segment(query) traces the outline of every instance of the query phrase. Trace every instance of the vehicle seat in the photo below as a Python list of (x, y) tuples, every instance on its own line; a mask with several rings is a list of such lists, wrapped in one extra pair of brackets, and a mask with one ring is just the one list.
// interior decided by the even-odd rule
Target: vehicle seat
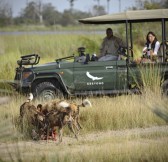
[(98, 61), (117, 61), (118, 60), (118, 56), (108, 54), (104, 56), (103, 56), (98, 59)]
[(75, 57), (75, 62), (85, 62), (86, 60), (86, 56), (77, 56), (79, 57)]
[(98, 56), (97, 58), (96, 54), (93, 54), (91, 58), (91, 61), (98, 61)]
[[(158, 53), (158, 61), (161, 62), (162, 62), (163, 56), (163, 41), (160, 45), (160, 47)], [(168, 60), (168, 41), (165, 41), (164, 44), (165, 58), (166, 63)]]
[(90, 55), (88, 54), (86, 54), (86, 58), (84, 64), (87, 64), (90, 60)]

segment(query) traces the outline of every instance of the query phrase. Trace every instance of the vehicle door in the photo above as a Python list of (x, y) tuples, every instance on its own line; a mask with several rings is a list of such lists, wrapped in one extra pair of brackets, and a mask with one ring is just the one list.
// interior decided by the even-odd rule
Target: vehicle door
[(116, 88), (117, 86), (117, 90), (124, 90), (128, 89), (127, 74), (128, 76), (127, 69), (126, 60), (121, 60), (117, 61), (117, 83)]
[(88, 62), (87, 64), (75, 62), (74, 65), (74, 78), (75, 90), (78, 91), (85, 91), (104, 90), (114, 90), (116, 86), (116, 69), (117, 61), (95, 61), (91, 62)]

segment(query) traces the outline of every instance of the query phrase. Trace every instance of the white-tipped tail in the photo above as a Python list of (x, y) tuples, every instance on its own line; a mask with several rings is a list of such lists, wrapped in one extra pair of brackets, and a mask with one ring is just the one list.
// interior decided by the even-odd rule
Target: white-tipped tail
[(91, 102), (87, 99), (85, 99), (85, 101), (84, 99), (82, 103), (84, 107), (92, 107), (92, 106)]
[(27, 101), (28, 102), (32, 101), (33, 99), (33, 95), (34, 94), (30, 93), (29, 94)]

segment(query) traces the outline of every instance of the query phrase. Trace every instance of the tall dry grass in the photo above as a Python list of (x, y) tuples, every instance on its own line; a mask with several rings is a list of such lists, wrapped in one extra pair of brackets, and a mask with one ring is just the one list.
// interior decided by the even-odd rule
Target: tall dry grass
[[(167, 100), (166, 96), (163, 100), (163, 97), (151, 92), (152, 93), (148, 93), (141, 95), (132, 95), (112, 97), (90, 98), (91, 102), (92, 102), (93, 106), (92, 108), (80, 108), (80, 120), (83, 127), (82, 133), (86, 133), (91, 132), (124, 129), (140, 127), (149, 127), (155, 125), (165, 125), (166, 121), (158, 116), (152, 111), (157, 104), (167, 109)], [(10, 119), (14, 127), (18, 128), (20, 123), (16, 122), (19, 116), (19, 109), (20, 105), (24, 102), (24, 98), (20, 96), (13, 96), (9, 104), (0, 106), (0, 120)], [(79, 104), (81, 103), (81, 99), (74, 99), (75, 102)], [(37, 101), (33, 104), (37, 105), (40, 101)]]
[[(89, 108), (80, 108), (80, 121), (83, 128), (80, 133), (79, 138), (79, 142), (71, 138), (72, 142), (59, 145), (53, 143), (49, 143), (27, 142), (30, 138), (27, 125), (23, 133), (20, 132), (18, 119), (19, 113), (19, 106), (24, 102), (26, 98), (22, 96), (13, 96), (8, 104), (0, 106), (0, 141), (2, 144), (0, 150), (0, 156), (2, 160), (13, 161), (46, 161), (44, 162), (53, 161), (101, 161), (99, 162), (108, 161), (166, 161), (168, 158), (167, 153), (168, 145), (167, 132), (153, 132), (138, 134), (140, 133), (133, 134), (129, 132), (119, 135), (110, 137), (110, 136), (96, 139), (96, 133), (103, 132), (107, 132), (111, 130), (121, 130), (137, 128), (144, 128), (154, 126), (166, 125), (166, 121), (162, 118), (152, 111), (156, 105), (168, 110), (167, 102), (167, 98), (152, 92), (148, 93), (147, 92), (140, 95), (132, 95), (112, 97), (88, 98), (91, 100), (93, 107)], [(81, 103), (81, 99), (78, 98), (73, 100), (74, 102)], [(64, 133), (64, 139), (66, 134), (68, 135), (71, 133), (66, 129)], [(90, 138), (84, 139), (89, 134), (95, 136)], [(40, 101), (37, 101), (33, 104), (37, 105)], [(84, 138), (80, 138), (81, 135)], [(26, 142), (20, 142), (24, 140)], [(4, 154), (4, 150), (6, 150)]]
[[(159, 116), (154, 110), (159, 110), (163, 113), (163, 108), (166, 112), (166, 120), (168, 117), (167, 97), (163, 96), (159, 93), (155, 93), (154, 91), (144, 91), (146, 92), (140, 95), (132, 95), (111, 97), (89, 98), (91, 100), (93, 107), (89, 108), (80, 108), (80, 121), (83, 128), (80, 133), (79, 137), (80, 141), (77, 141), (72, 138), (72, 142), (65, 143), (58, 145), (51, 143), (26, 142), (31, 138), (29, 133), (32, 128), (27, 125), (24, 125), (25, 128), (23, 133), (21, 133), (19, 128), (20, 124), (17, 119), (19, 115), (19, 106), (24, 102), (26, 98), (22, 96), (13, 96), (8, 104), (0, 106), (0, 141), (2, 143), (0, 150), (1, 161), (34, 161), (32, 162), (42, 161), (46, 162), (53, 161), (69, 162), (73, 161), (96, 161), (100, 162), (109, 161), (131, 161), (135, 162), (144, 161), (167, 161), (168, 157), (167, 153), (168, 145), (168, 135), (166, 131), (143, 133), (138, 133), (133, 134), (127, 130), (127, 133), (119, 133), (119, 135), (110, 137), (110, 136), (96, 139), (96, 133), (109, 131), (110, 130), (121, 130), (137, 128), (144, 128), (154, 126), (166, 125), (166, 121), (163, 117), (163, 115)], [(81, 103), (81, 99), (78, 98), (73, 100), (74, 102)], [(65, 129), (64, 136), (71, 133)], [(91, 139), (85, 137), (90, 133)], [(37, 101), (33, 104), (37, 105), (40, 101)], [(94, 137), (91, 137), (93, 133)], [(80, 136), (84, 136), (81, 139)], [(24, 140), (25, 142), (20, 142)]]

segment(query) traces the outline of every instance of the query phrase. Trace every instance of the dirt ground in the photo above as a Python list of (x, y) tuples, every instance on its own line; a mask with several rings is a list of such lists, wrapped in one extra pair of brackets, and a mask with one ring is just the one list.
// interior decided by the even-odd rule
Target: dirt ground
[[(58, 138), (57, 136), (57, 141), (51, 141), (53, 140), (45, 141), (47, 140), (32, 141), (34, 140), (24, 141), (15, 142), (9, 143), (11, 142), (0, 143), (0, 156), (5, 150), (12, 151), (13, 149), (16, 145), (20, 148), (29, 146), (41, 147), (42, 144), (45, 148), (45, 145), (50, 146), (58, 146), (77, 145), (83, 143), (96, 142), (107, 139), (114, 138), (131, 138), (132, 136), (136, 137), (143, 136), (147, 136), (151, 134), (164, 134), (164, 133), (168, 134), (168, 125), (164, 126), (154, 126), (147, 128), (137, 128), (133, 129), (117, 130), (118, 131), (111, 130), (103, 132), (98, 132), (87, 134), (83, 134), (82, 136), (82, 130), (78, 136), (79, 138), (77, 141), (71, 133), (71, 136), (63, 136), (63, 142), (61, 143), (58, 142)], [(166, 135), (166, 141), (168, 144), (168, 138)]]
[[(27, 141), (23, 141), (13, 142), (10, 141), (6, 142), (0, 142), (0, 161), (18, 161), (18, 157), (25, 159), (32, 157), (32, 158), (36, 157), (37, 154), (41, 156), (47, 154), (47, 156), (54, 155), (57, 153), (61, 156), (65, 156), (69, 152), (78, 152), (79, 150), (82, 152), (87, 152), (85, 151), (89, 149), (91, 150), (95, 149), (101, 145), (107, 145), (107, 148), (110, 142), (113, 146), (113, 143), (115, 147), (122, 147), (128, 141), (128, 145), (134, 148), (135, 145), (142, 145), (145, 147), (154, 143), (158, 145), (163, 144), (167, 146), (168, 142), (168, 125), (166, 126), (154, 126), (147, 128), (140, 128), (112, 131), (111, 130), (104, 132), (98, 132), (86, 134), (81, 134), (82, 132), (79, 135), (79, 139), (77, 140), (72, 136), (63, 136), (63, 142), (61, 143), (58, 142), (58, 138), (57, 136), (57, 141), (47, 140), (49, 141), (44, 140), (36, 141), (31, 140)], [(150, 135), (154, 135), (154, 137), (156, 133), (156, 138), (150, 138)], [(138, 138), (142, 136), (146, 137), (148, 138)], [(157, 135), (160, 134), (160, 136)]]

